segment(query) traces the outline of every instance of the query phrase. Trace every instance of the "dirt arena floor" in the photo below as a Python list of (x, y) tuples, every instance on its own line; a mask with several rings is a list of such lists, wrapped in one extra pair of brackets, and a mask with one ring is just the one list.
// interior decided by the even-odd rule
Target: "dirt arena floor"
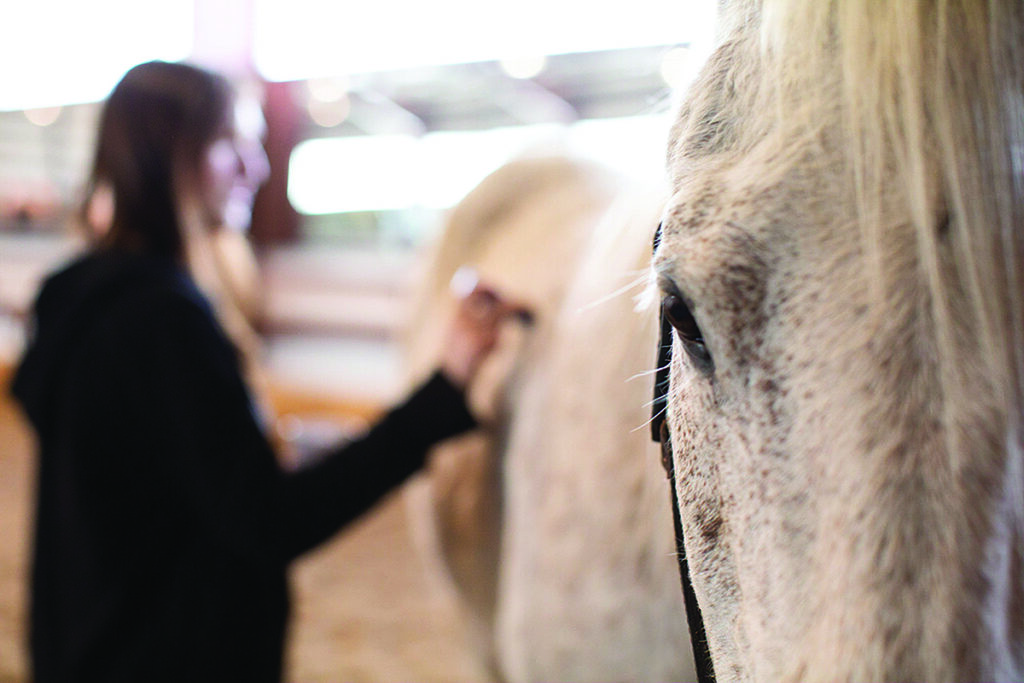
[[(405, 508), (400, 496), (393, 497), (327, 545), (297, 563), (292, 574), (294, 605), (287, 681), (294, 683), (347, 681), (487, 682), (491, 677), (466, 647), (465, 627), (450, 597), (427, 575), (409, 536)], [(0, 590), (0, 683), (25, 683), (24, 598), (33, 462), (31, 439), (21, 419), (8, 400), (6, 373), (0, 371)]]

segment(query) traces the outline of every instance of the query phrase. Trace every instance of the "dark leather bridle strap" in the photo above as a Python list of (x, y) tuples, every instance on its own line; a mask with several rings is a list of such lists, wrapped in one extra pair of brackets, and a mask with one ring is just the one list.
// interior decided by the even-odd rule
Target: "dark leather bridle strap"
[[(662, 463), (668, 478), (671, 494), (678, 562), (691, 641), (699, 683), (714, 683), (715, 676), (701, 613), (692, 584), (685, 549), (676, 485), (670, 432), (666, 419), (669, 385), (669, 374), (672, 354), (673, 330), (663, 311), (660, 317), (660, 336), (654, 388), (654, 398), (652, 406), (651, 433), (653, 441), (660, 442)], [(660, 243), (662, 228), (659, 224), (654, 240), (654, 251)]]

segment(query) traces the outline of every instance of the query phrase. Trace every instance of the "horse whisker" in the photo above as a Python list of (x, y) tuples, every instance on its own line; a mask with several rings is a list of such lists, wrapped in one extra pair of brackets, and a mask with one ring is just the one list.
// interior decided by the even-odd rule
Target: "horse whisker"
[(649, 377), (655, 375), (659, 372), (668, 368), (668, 363), (665, 366), (657, 367), (637, 373), (633, 375), (625, 380), (628, 383), (640, 379)]
[(644, 275), (605, 296), (580, 307), (577, 311), (581, 313), (596, 307), (625, 294), (642, 284), (646, 284), (648, 276)]
[[(666, 405), (661, 410), (656, 413), (652, 414), (650, 418), (640, 425), (629, 431), (631, 434), (644, 429), (649, 429), (651, 424), (657, 419), (665, 414), (667, 411), (668, 406)], [(649, 408), (655, 403), (652, 401), (647, 403), (644, 407)]]

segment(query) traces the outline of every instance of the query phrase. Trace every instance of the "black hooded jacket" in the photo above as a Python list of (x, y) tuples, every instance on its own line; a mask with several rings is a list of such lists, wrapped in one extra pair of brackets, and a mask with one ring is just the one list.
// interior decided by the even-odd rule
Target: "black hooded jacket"
[(294, 473), (282, 471), (255, 415), (234, 348), (216, 322), (208, 304), (182, 269), (166, 260), (107, 250), (83, 256), (47, 279), (37, 299), (31, 341), (14, 378), (13, 391), (37, 432), (40, 451), (34, 552), (31, 579), (31, 651), (35, 683), (86, 681), (219, 681), (279, 681), (288, 605), (285, 571), (289, 561), (334, 534), (418, 469), (430, 444), (474, 426), (461, 393), (437, 373), (363, 438), (333, 452), (309, 468)]

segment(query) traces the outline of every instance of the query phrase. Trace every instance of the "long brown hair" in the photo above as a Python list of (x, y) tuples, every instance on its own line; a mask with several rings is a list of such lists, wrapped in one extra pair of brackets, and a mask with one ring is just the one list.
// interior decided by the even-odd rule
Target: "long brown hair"
[(99, 245), (131, 248), (185, 260), (187, 246), (178, 197), (181, 178), (196, 175), (202, 151), (229, 122), (235, 97), (233, 87), (223, 76), (187, 64), (153, 61), (138, 65), (127, 72), (108, 98), (101, 115), (95, 157), (86, 190), (83, 217), (88, 226), (88, 210), (97, 193), (106, 189), (112, 193), (113, 211), (109, 227), (104, 226), (98, 236)]
[[(237, 292), (239, 269), (245, 270), (243, 287), (258, 288), (245, 236), (223, 233), (197, 213), (194, 198), (204, 152), (232, 123), (237, 95), (232, 83), (222, 75), (189, 64), (152, 61), (130, 68), (112, 92), (101, 113), (95, 156), (80, 216), (90, 242), (97, 249), (124, 249), (170, 258), (186, 268), (211, 304), (222, 327), (240, 352), (244, 372), (256, 399), (269, 419), (266, 379), (261, 370), (262, 345), (253, 327), (258, 311), (251, 310), (254, 291)], [(97, 203), (112, 200), (112, 214), (98, 217)]]

